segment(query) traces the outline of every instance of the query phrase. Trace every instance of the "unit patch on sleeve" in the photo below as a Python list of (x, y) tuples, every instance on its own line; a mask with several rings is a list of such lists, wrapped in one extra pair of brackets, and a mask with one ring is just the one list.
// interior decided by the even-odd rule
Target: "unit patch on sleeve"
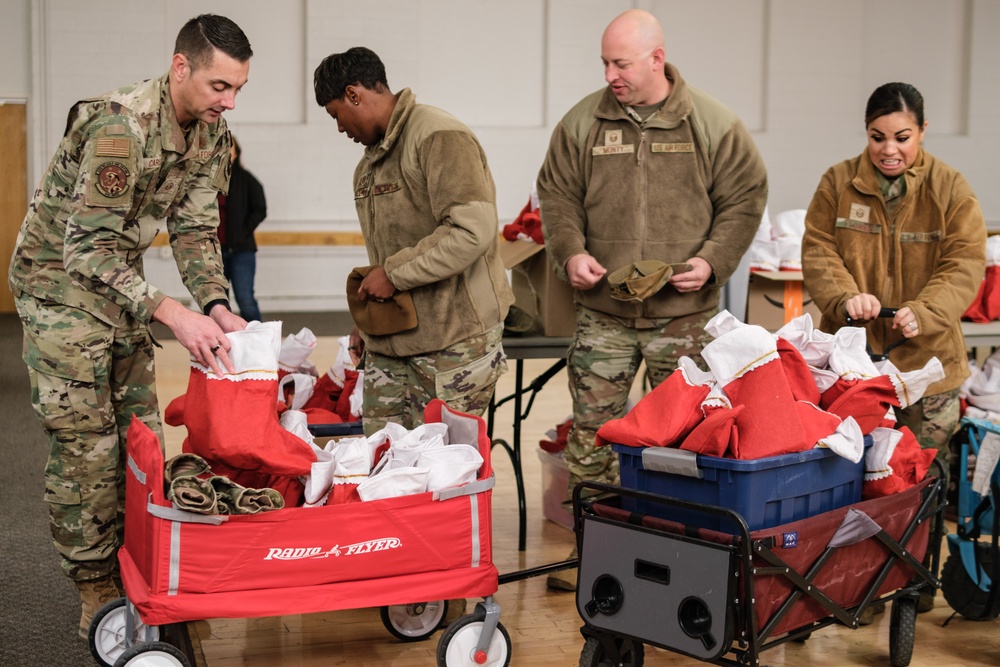
[(99, 165), (96, 171), (96, 176), (94, 185), (98, 192), (105, 197), (112, 198), (117, 198), (125, 194), (129, 188), (128, 179), (130, 174), (127, 168), (122, 164), (118, 162), (106, 162)]
[(124, 208), (131, 206), (134, 175), (124, 161), (110, 160), (103, 158), (94, 159), (93, 166), (87, 171), (86, 180), (85, 201), (88, 206), (99, 207)]

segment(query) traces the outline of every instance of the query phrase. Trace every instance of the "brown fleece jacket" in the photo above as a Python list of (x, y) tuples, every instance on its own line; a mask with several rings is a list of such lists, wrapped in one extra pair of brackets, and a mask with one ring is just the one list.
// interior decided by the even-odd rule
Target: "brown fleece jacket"
[[(910, 307), (917, 319), (919, 334), (893, 350), (890, 359), (902, 372), (921, 368), (932, 356), (940, 359), (947, 377), (927, 387), (928, 396), (959, 387), (969, 373), (960, 319), (977, 292), (985, 270), (986, 229), (983, 214), (971, 187), (960, 173), (921, 149), (912, 167), (905, 173), (906, 191), (890, 220), (868, 152), (833, 166), (823, 176), (807, 212), (802, 257), (804, 284), (822, 314), (821, 328), (829, 333), (846, 324), (845, 301), (861, 293), (873, 294), (886, 307)], [(902, 337), (888, 318), (868, 325), (868, 340), (875, 353)]]
[(732, 111), (706, 94), (686, 85), (676, 68), (667, 63), (664, 74), (674, 85), (665, 105), (641, 124), (632, 118), (608, 88), (590, 94), (569, 111), (556, 128), (537, 182), (546, 247), (556, 271), (565, 279), (565, 264), (571, 256), (588, 252), (610, 272), (640, 260), (657, 260), (673, 264), (700, 256), (712, 266), (715, 276), (699, 291), (682, 294), (669, 286), (641, 303), (612, 300), (606, 278), (586, 292), (576, 291), (576, 301), (591, 309), (623, 318), (661, 318), (687, 315), (718, 307), (721, 286), (728, 280), (751, 243), (762, 216), (767, 196), (766, 169), (749, 133)]
[(356, 208), (371, 264), (384, 266), (394, 287), (411, 292), (418, 319), (417, 329), (386, 336), (364, 335), (368, 349), (388, 356), (408, 356), (441, 350), (502, 324), (513, 297), (498, 251), (498, 221), (494, 183), (483, 150), (470, 129), (445, 111), (417, 103), (410, 89), (401, 90), (382, 143), (367, 149), (354, 174)]

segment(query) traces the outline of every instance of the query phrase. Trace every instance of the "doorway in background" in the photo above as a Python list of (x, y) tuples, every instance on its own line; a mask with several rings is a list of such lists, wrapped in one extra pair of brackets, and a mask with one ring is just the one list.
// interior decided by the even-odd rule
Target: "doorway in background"
[(0, 313), (15, 313), (13, 297), (7, 284), (7, 272), (19, 229), (27, 208), (27, 148), (26, 107), (24, 103), (0, 101), (0, 154), (3, 158), (0, 162), (0, 266), (2, 273), (0, 284)]

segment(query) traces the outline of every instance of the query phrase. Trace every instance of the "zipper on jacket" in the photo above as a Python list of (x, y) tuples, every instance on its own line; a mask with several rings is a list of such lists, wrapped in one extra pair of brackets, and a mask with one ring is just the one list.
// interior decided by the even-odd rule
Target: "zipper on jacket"
[[(641, 230), (640, 247), (640, 258), (645, 260), (646, 254), (645, 249), (647, 241), (649, 210), (649, 198), (646, 193), (648, 192), (648, 171), (643, 163), (642, 157), (646, 136), (646, 132), (644, 127), (640, 126), (640, 141), (637, 150), (637, 165), (641, 182), (639, 190), (643, 199), (642, 204)], [(640, 311), (643, 317), (647, 316), (648, 305), (644, 302), (640, 306)]]
[[(885, 216), (889, 233), (889, 245), (886, 270), (886, 279), (884, 283), (880, 301), (883, 307), (899, 308), (901, 304), (894, 301), (898, 301), (890, 296), (895, 294), (894, 275), (898, 244), (897, 231), (897, 222), (899, 210), (899, 205), (895, 208), (894, 213), (890, 215), (888, 207), (881, 194), (877, 197)], [(892, 319), (886, 319), (881, 322), (880, 347), (883, 353), (889, 343), (892, 329)], [(894, 302), (887, 304), (887, 299)]]

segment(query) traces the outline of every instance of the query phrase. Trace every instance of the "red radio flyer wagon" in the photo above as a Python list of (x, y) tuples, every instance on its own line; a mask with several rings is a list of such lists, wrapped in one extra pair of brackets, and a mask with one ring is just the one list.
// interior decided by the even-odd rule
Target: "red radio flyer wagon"
[(159, 626), (208, 618), (247, 618), (382, 606), (382, 619), (391, 633), (404, 640), (425, 639), (438, 628), (446, 612), (448, 598), (484, 597), (473, 612), (454, 621), (438, 641), (438, 666), (488, 665), (498, 667), (509, 665), (511, 645), (507, 631), (499, 622), (500, 609), (491, 596), (498, 590), (498, 572), (492, 561), (491, 491), (494, 483), (486, 425), (483, 419), (451, 410), (437, 399), (425, 409), (425, 421), (447, 423), (450, 441), (476, 445), (484, 460), (475, 482), (444, 490), (357, 503), (307, 508), (291, 508), (251, 515), (199, 515), (175, 509), (164, 495), (164, 459), (157, 436), (139, 421), (132, 421), (128, 434), (125, 543), (119, 554), (126, 597), (106, 605), (96, 614), (90, 630), (90, 649), (99, 663), (117, 667), (151, 665), (190, 665), (184, 653), (160, 639)]

